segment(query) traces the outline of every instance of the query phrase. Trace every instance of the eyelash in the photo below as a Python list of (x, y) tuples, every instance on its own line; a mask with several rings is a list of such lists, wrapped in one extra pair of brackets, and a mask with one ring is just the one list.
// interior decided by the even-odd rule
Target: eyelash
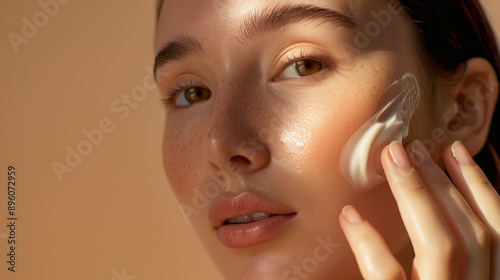
[(195, 85), (192, 80), (188, 80), (187, 83), (181, 80), (176, 82), (176, 84), (172, 87), (166, 90), (161, 99), (163, 106), (167, 108), (171, 108), (172, 107), (176, 109), (186, 108), (190, 107), (188, 106), (180, 107), (174, 106), (176, 97), (178, 96), (179, 92), (183, 91), (191, 87), (195, 86)]
[[(302, 60), (312, 60), (319, 61), (323, 64), (323, 68), (320, 72), (325, 70), (329, 70), (332, 66), (333, 62), (330, 58), (324, 55), (320, 55), (313, 51), (301, 50), (298, 55), (294, 54), (286, 58), (286, 61), (279, 62), (281, 65), (278, 72), (272, 80), (275, 81), (282, 72), (288, 67), (294, 63), (298, 62)], [(181, 80), (176, 82), (176, 84), (165, 92), (160, 99), (162, 103), (165, 108), (184, 109), (190, 108), (187, 106), (180, 107), (174, 106), (176, 97), (178, 96), (179, 92), (183, 91), (191, 87), (196, 86), (191, 79), (186, 82)], [(301, 78), (302, 80), (319, 79), (315, 73), (314, 75), (308, 76)]]
[[(334, 63), (332, 59), (325, 55), (319, 54), (314, 51), (304, 50), (300, 50), (300, 52), (298, 55), (294, 54), (286, 58), (286, 62), (284, 61), (280, 62), (281, 65), (277, 74), (272, 77), (275, 77), (271, 80), (275, 81), (282, 72), (287, 68), (294, 63), (304, 60), (313, 60), (321, 62), (323, 67), (320, 72), (331, 69)], [(300, 79), (306, 80), (313, 79), (318, 79), (317, 74), (309, 76), (307, 76)]]

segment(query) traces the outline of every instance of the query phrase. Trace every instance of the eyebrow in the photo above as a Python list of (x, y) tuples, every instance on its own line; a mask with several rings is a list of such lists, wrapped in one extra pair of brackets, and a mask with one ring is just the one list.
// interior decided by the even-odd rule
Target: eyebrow
[[(347, 16), (337, 11), (322, 7), (311, 5), (293, 5), (288, 4), (284, 5), (279, 5), (254, 12), (245, 18), (240, 28), (238, 40), (243, 44), (247, 43), (258, 35), (281, 29), (289, 25), (300, 23), (306, 21), (316, 21), (321, 24), (327, 23), (335, 27), (343, 27), (354, 31), (357, 27), (355, 23)], [(158, 68), (168, 63), (179, 60), (194, 54), (206, 55), (199, 41), (194, 38), (183, 36), (168, 43), (160, 50), (155, 59), (154, 70), (155, 75)]]
[(193, 54), (206, 55), (199, 41), (193, 38), (185, 36), (182, 36), (177, 39), (170, 42), (165, 45), (156, 56), (154, 66), (154, 71), (155, 76), (158, 68), (167, 63), (177, 60), (179, 60)]
[(256, 35), (272, 31), (278, 30), (288, 25), (299, 23), (305, 21), (317, 21), (321, 24), (328, 23), (335, 27), (344, 27), (351, 30), (355, 30), (357, 26), (349, 17), (337, 11), (322, 7), (311, 5), (300, 4), (302, 5), (278, 5), (274, 7), (261, 10), (252, 14), (244, 20), (240, 30), (240, 38), (243, 43), (253, 39)]

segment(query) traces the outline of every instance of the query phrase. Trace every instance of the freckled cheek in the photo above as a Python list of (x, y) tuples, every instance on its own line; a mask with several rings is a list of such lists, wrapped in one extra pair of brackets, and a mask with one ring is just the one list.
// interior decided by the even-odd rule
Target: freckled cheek
[(163, 161), (165, 173), (169, 181), (171, 186), (178, 198), (182, 201), (187, 201), (192, 197), (194, 188), (199, 185), (201, 174), (199, 173), (201, 161), (200, 157), (203, 144), (202, 142), (202, 138), (192, 133), (173, 133), (166, 130), (163, 139)]

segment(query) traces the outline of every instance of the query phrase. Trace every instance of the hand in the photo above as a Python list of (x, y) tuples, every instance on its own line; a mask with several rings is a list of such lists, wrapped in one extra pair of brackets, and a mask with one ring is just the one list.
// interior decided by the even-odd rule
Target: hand
[[(423, 145), (419, 142), (415, 142), (408, 147), (406, 152), (400, 143), (393, 142), (382, 151), (382, 164), (415, 252), (415, 256), (411, 274), (413, 279), (500, 279), (500, 198), (480, 168), (472, 159), (461, 142), (456, 142), (444, 152), (444, 161), (452, 182), (432, 159)], [(406, 279), (405, 273), (401, 265), (392, 253), (379, 233), (351, 206), (345, 206), (339, 218), (341, 226), (354, 253), (362, 275), (366, 279)]]

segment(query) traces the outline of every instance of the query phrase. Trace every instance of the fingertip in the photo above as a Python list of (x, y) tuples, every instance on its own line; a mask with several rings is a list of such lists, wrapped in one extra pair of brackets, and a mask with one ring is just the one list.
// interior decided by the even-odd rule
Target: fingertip
[(461, 141), (457, 140), (451, 145), (450, 149), (454, 159), (459, 163), (463, 165), (475, 165), (475, 162), (467, 149)]
[(365, 220), (366, 222), (366, 220), (353, 205), (347, 205), (342, 208), (342, 209), (339, 215), (339, 222), (343, 231), (346, 236), (352, 235), (355, 232), (359, 225), (362, 225)]
[(443, 161), (447, 170), (451, 169), (449, 168), (454, 168), (458, 167), (458, 163), (453, 155), (451, 148), (451, 145), (447, 146), (449, 147), (446, 147), (443, 153)]
[(357, 224), (362, 222), (365, 220), (364, 218), (355, 207), (351, 205), (346, 205), (348, 206), (344, 206), (341, 213), (344, 218), (350, 223), (353, 224)]
[(409, 161), (409, 160), (406, 149), (404, 147), (401, 143), (397, 141), (393, 141), (389, 146), (389, 155), (390, 153), (392, 163), (400, 169), (411, 169), (412, 167)]
[(374, 275), (379, 275), (385, 279), (400, 279), (404, 272), (385, 241), (383, 237), (359, 212), (353, 205), (345, 205), (339, 215), (340, 224), (349, 245), (354, 254), (361, 273), (364, 278), (368, 279)]
[(389, 150), (390, 148), (390, 143), (383, 148), (383, 149), (381, 153), (381, 161), (384, 172), (387, 173), (389, 169), (389, 165), (387, 164), (390, 164), (392, 160), (391, 155)]

